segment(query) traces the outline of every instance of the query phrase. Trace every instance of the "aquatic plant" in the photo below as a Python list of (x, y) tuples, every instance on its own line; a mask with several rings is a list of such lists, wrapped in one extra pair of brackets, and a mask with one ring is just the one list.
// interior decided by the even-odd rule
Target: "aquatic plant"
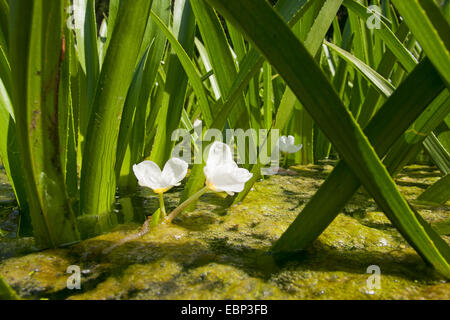
[[(226, 129), (253, 129), (265, 133), (257, 137), (247, 133), (248, 149), (270, 158), (278, 140), (271, 136), (277, 129), (286, 137), (286, 161), (303, 165), (333, 158), (339, 162), (322, 186), (272, 248), (273, 252), (303, 250), (324, 231), (360, 186), (364, 187), (412, 247), (441, 274), (450, 278), (450, 248), (441, 237), (402, 196), (392, 179), (401, 168), (425, 151), (444, 176), (417, 200), (441, 204), (449, 199), (450, 55), (450, 1), (414, 0), (278, 0), (273, 6), (264, 0), (176, 0), (172, 2), (165, 0), (111, 0), (106, 18), (97, 26), (95, 0), (0, 0), (0, 156), (21, 210), (20, 235), (34, 235), (41, 248), (73, 243), (90, 234), (85, 229), (104, 222), (113, 210), (117, 192), (133, 192), (138, 184), (150, 187), (159, 195), (160, 209), (154, 216), (165, 215), (163, 193), (182, 181), (188, 167), (173, 154), (177, 145), (187, 144), (196, 156), (211, 148), (210, 157), (193, 163), (178, 206), (166, 219), (170, 221), (181, 211), (195, 207), (195, 202), (208, 190), (230, 194), (230, 204), (241, 202), (264, 173), (267, 164), (260, 156), (254, 164), (237, 147), (237, 158), (245, 162), (240, 169), (232, 155), (234, 149), (212, 141), (222, 139)], [(192, 134), (187, 141), (172, 138), (179, 128)]]

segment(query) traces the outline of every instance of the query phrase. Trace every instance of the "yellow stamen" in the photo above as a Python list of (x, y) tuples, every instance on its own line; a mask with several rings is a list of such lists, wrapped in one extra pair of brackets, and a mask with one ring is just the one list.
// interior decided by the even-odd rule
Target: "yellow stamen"
[(214, 185), (208, 181), (206, 181), (206, 183), (205, 183), (207, 188), (213, 191), (217, 191)]
[(164, 193), (170, 189), (168, 188), (159, 188), (154, 190), (153, 190), (156, 194), (160, 194)]

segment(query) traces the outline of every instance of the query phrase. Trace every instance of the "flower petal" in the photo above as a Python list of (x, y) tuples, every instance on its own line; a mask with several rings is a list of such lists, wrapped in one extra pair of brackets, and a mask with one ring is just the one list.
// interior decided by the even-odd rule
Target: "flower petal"
[(134, 173), (138, 180), (140, 186), (147, 187), (153, 189), (153, 190), (158, 189), (163, 187), (161, 184), (161, 176), (162, 174), (160, 169), (157, 164), (151, 161), (145, 161), (133, 166)]
[(293, 145), (295, 144), (295, 140), (294, 136), (290, 135), (287, 137), (287, 144), (288, 146)]
[(296, 153), (302, 149), (303, 145), (301, 144), (297, 145), (295, 145), (289, 146), (289, 151), (287, 152), (292, 153)]
[(224, 191), (230, 194), (236, 192), (240, 192), (244, 189), (245, 183), (253, 176), (248, 170), (238, 167), (234, 161), (230, 161), (215, 167), (207, 166), (204, 168), (204, 172), (207, 179), (207, 184), (213, 191), (220, 192)]
[(277, 144), (278, 148), (281, 152), (285, 153), (289, 151), (288, 150), (287, 137), (286, 136), (282, 136), (278, 139)]
[(164, 184), (168, 187), (176, 186), (180, 184), (181, 180), (183, 180), (187, 173), (188, 165), (186, 162), (178, 158), (172, 158), (167, 161), (162, 172), (162, 180)]
[(233, 161), (232, 157), (232, 153), (230, 147), (222, 142), (217, 142), (216, 140), (210, 147), (207, 160), (206, 165), (207, 166), (215, 167), (227, 162)]
[(278, 139), (277, 144), (281, 146), (282, 145), (286, 145), (287, 143), (287, 138), (286, 136), (282, 136)]

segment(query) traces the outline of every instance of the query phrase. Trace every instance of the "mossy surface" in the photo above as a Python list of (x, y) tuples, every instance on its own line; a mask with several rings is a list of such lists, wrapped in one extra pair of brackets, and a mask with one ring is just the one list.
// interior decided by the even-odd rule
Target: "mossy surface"
[[(107, 233), (66, 248), (23, 254), (25, 247), (32, 249), (32, 239), (9, 239), (1, 241), (0, 273), (23, 298), (78, 299), (450, 299), (450, 284), (433, 272), (404, 240), (364, 190), (360, 189), (337, 218), (305, 252), (275, 260), (267, 251), (299, 213), (332, 169), (330, 165), (294, 166), (284, 175), (273, 176), (257, 183), (245, 201), (226, 210), (223, 206), (225, 200), (213, 194), (203, 196), (195, 211), (184, 213), (176, 219), (172, 225), (160, 225), (142, 238), (125, 244), (105, 254), (103, 251), (139, 229), (139, 223), (124, 224)], [(408, 200), (413, 200), (428, 186), (439, 178), (439, 172), (427, 166), (409, 166), (398, 177), (397, 181), (402, 192)], [(132, 200), (121, 201), (121, 206), (134, 206), (134, 212), (123, 212), (122, 219), (127, 220), (126, 215), (140, 217), (153, 211), (157, 204), (156, 198), (149, 191), (143, 190)], [(439, 223), (449, 219), (450, 203), (439, 207), (415, 206), (429, 223)], [(70, 290), (65, 286), (69, 275), (65, 272), (69, 265), (79, 265), (82, 271), (81, 290)], [(381, 289), (367, 288), (367, 268), (372, 265), (380, 266), (381, 273)], [(180, 190), (176, 189), (167, 199), (168, 208), (174, 208)], [(443, 236), (449, 242), (450, 237)]]

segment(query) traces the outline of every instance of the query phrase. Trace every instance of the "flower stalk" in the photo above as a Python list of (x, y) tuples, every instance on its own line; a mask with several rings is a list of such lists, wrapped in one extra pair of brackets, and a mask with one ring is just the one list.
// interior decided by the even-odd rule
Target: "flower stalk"
[(158, 194), (159, 196), (159, 200), (160, 210), (161, 218), (165, 218), (166, 214), (164, 199), (163, 192), (162, 192)]
[(209, 188), (205, 186), (205, 187), (200, 190), (196, 193), (186, 200), (170, 213), (170, 214), (164, 221), (164, 223), (171, 223), (174, 218), (193, 202), (197, 200), (209, 190)]
[(287, 169), (288, 159), (289, 155), (288, 153), (284, 153), (283, 166), (283, 168)]
[(302, 144), (296, 145), (295, 144), (295, 140), (294, 136), (291, 135), (287, 136), (281, 136), (277, 142), (277, 146), (280, 151), (284, 154), (283, 167), (283, 168), (287, 169), (289, 154), (293, 154), (296, 153), (301, 150), (303, 146)]

